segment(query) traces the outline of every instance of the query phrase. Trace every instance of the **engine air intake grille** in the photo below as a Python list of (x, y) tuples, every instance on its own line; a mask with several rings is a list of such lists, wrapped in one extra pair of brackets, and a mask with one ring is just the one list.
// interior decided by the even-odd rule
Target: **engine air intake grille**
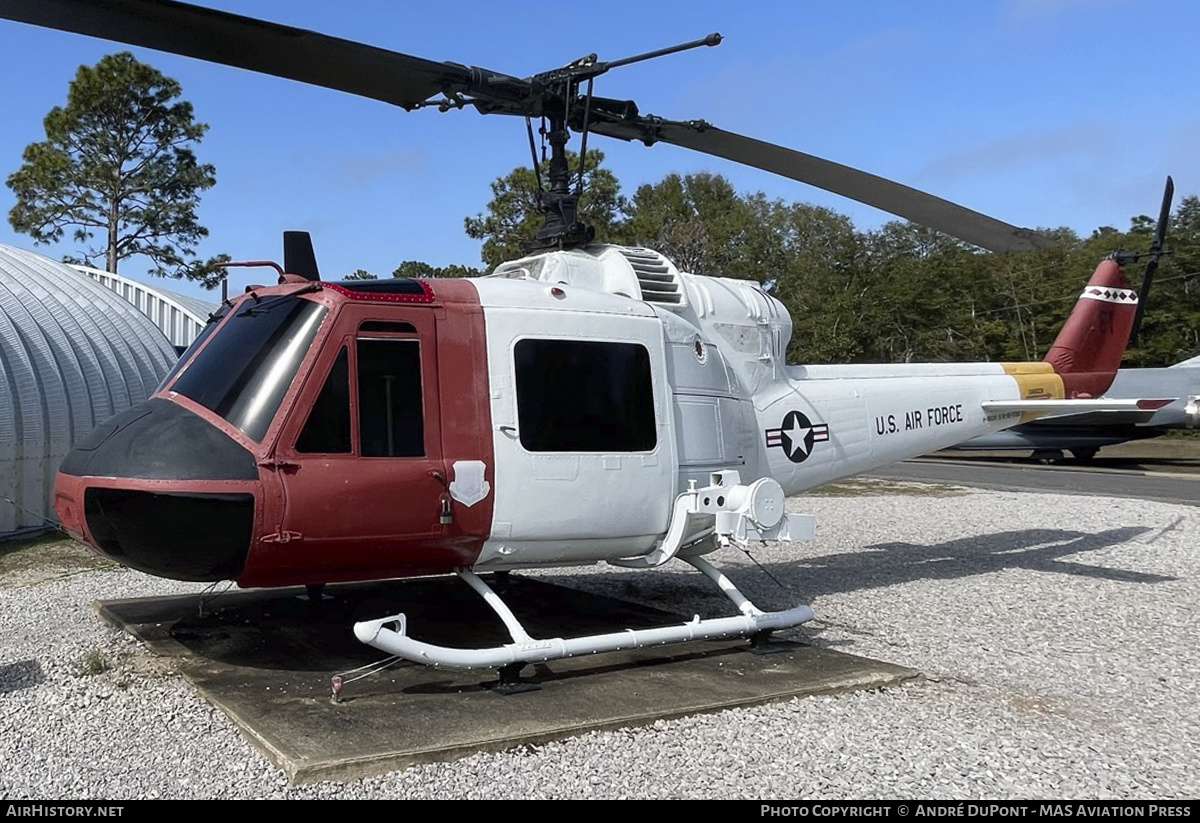
[(621, 252), (633, 269), (639, 284), (642, 299), (647, 302), (659, 304), (670, 307), (678, 307), (683, 305), (682, 290), (678, 275), (666, 258), (652, 250), (623, 248)]

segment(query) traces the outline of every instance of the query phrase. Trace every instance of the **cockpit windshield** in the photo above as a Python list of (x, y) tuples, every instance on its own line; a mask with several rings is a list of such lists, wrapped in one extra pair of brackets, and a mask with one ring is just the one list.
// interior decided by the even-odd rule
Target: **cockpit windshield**
[(231, 303), (225, 302), (214, 312), (210, 314), (204, 327), (190, 345), (182, 354), (160, 383), (156, 391), (160, 391), (172, 382), (184, 365), (216, 329), (231, 307)]
[(211, 340), (180, 373), (170, 389), (213, 411), (256, 441), (262, 440), (305, 356), (328, 309), (321, 305), (292, 294), (258, 299), (252, 297), (243, 301), (214, 335), (218, 321), (207, 327), (193, 349), (211, 335)]

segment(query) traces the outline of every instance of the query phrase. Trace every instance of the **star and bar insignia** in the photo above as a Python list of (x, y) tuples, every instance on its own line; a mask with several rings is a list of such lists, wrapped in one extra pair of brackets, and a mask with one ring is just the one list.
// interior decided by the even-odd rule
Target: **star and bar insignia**
[(800, 463), (809, 457), (815, 443), (829, 441), (829, 426), (823, 423), (813, 423), (800, 411), (790, 411), (784, 416), (781, 428), (765, 429), (766, 446), (782, 448), (786, 456), (793, 462)]

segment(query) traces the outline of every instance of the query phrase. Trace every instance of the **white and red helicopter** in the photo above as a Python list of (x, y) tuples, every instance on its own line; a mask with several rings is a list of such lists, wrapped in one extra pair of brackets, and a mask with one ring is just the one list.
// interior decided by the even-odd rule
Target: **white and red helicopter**
[[(1099, 400), (1120, 363), (1138, 301), (1113, 259), (1100, 264), (1044, 362), (813, 366), (787, 366), (784, 357), (793, 324), (785, 306), (753, 282), (685, 273), (655, 250), (598, 244), (579, 221), (564, 147), (571, 129), (650, 144), (659, 140), (756, 166), (869, 203), (993, 251), (1027, 250), (1043, 242), (1037, 235), (873, 175), (693, 121), (675, 122), (639, 114), (635, 103), (594, 97), (593, 78), (618, 65), (720, 40), (719, 36), (608, 64), (591, 57), (530, 78), (426, 60), (217, 11), (163, 0), (0, 0), (0, 17), (114, 39), (349, 91), (412, 109), (431, 105), (547, 119), (551, 156), (545, 223), (525, 256), (476, 279), (321, 282), (307, 235), (289, 232), (278, 285), (254, 288), (222, 308), (149, 400), (98, 427), (63, 462), (55, 487), (55, 507), (65, 529), (103, 554), (136, 569), (171, 578), (269, 587), (456, 573), (491, 605), (511, 632), (511, 644), (466, 650), (428, 644), (412, 637), (402, 614), (357, 623), (361, 641), (422, 664), (517, 671), (526, 663), (651, 644), (730, 636), (761, 637), (812, 618), (809, 606), (763, 613), (704, 557), (722, 544), (810, 538), (812, 518), (785, 511), (787, 496), (1047, 414), (1137, 406), (1139, 402)], [(651, 569), (673, 560), (687, 562), (712, 580), (738, 608), (739, 615), (579, 638), (532, 638), (480, 573), (600, 563)]]

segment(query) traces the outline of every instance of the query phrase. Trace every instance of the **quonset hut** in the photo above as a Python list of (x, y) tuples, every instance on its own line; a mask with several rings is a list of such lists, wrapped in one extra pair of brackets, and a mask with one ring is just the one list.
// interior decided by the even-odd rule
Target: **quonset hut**
[(178, 352), (182, 353), (194, 340), (207, 324), (209, 316), (219, 308), (219, 304), (179, 294), (157, 286), (136, 281), (98, 269), (77, 265), (70, 266), (85, 274), (105, 287), (118, 294), (146, 314), (167, 337)]
[(37, 254), (0, 244), (0, 538), (43, 528), (54, 519), (51, 499), (55, 470), (74, 442), (107, 418), (148, 397), (178, 358), (169, 340), (150, 319), (129, 302), (73, 268)]

